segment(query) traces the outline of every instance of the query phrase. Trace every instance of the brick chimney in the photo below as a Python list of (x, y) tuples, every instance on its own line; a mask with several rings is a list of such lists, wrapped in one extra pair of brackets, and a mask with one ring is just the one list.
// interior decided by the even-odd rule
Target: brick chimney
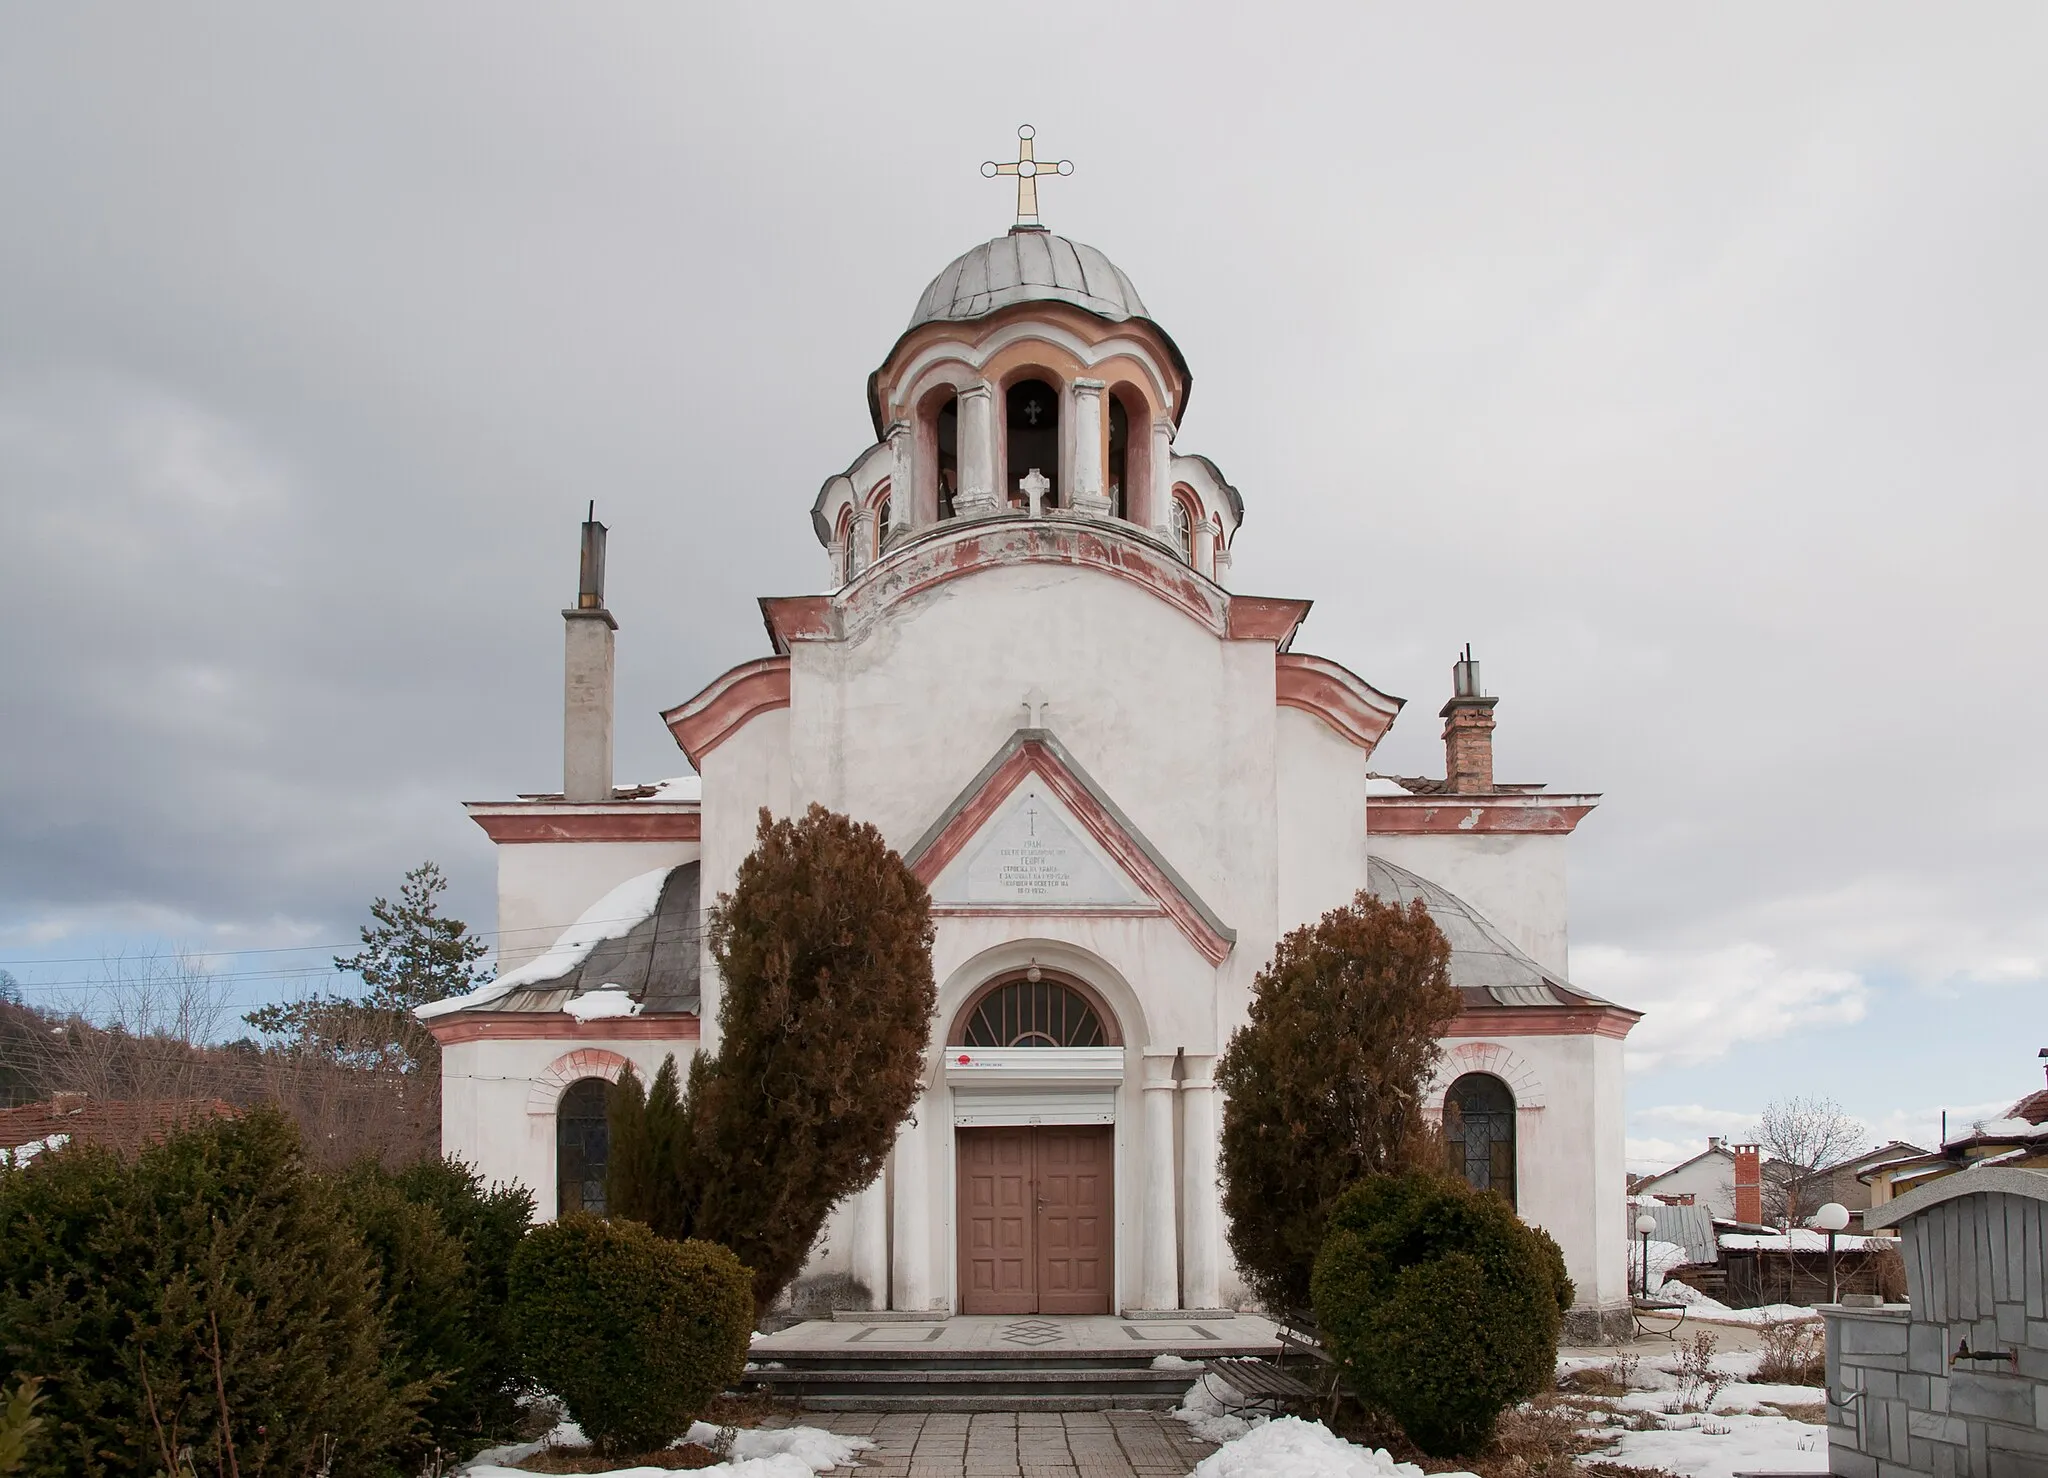
[(1495, 788), (1492, 748), (1493, 710), (1498, 698), (1481, 695), (1479, 666), (1468, 643), (1462, 658), (1453, 665), (1453, 696), (1439, 713), (1446, 723), (1442, 735), (1446, 751), (1446, 791), (1455, 794), (1489, 793)]
[(1760, 1154), (1760, 1146), (1753, 1144), (1736, 1144), (1732, 1149), (1734, 1160), (1734, 1220), (1751, 1224), (1762, 1224), (1763, 1218)]
[(563, 611), (566, 627), (565, 672), (564, 799), (570, 802), (609, 802), (613, 797), (614, 649), (616, 621), (605, 608), (603, 594), (606, 527), (594, 519), (594, 500), (582, 528), (579, 587), (576, 606)]

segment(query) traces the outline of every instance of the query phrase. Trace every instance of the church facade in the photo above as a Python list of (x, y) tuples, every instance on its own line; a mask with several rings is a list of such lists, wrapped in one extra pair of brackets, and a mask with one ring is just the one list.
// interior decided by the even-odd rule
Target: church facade
[(1467, 653), (1444, 704), (1445, 778), (1378, 777), (1371, 756), (1403, 704), (1301, 642), (1309, 601), (1235, 592), (1229, 573), (1246, 505), (1214, 463), (1175, 444), (1192, 377), (1183, 353), (1106, 256), (1028, 222), (956, 259), (931, 284), (866, 388), (876, 440), (820, 488), (809, 515), (828, 570), (824, 593), (762, 599), (768, 643), (662, 716), (697, 776), (653, 787), (615, 787), (611, 773), (611, 617), (603, 605), (603, 527), (586, 523), (582, 584), (569, 629), (564, 793), (468, 807), (499, 848), (500, 977), (488, 987), (422, 1012), (444, 1049), (445, 1149), (536, 1193), (542, 1215), (602, 1201), (604, 1083), (717, 1045), (717, 985), (701, 918), (752, 845), (758, 809), (789, 816), (813, 802), (875, 824), (932, 890), (938, 1001), (921, 1103), (880, 1180), (838, 1210), (810, 1272), (850, 1276), (854, 1298), (899, 1311), (1011, 1314), (1227, 1309), (1240, 1299), (1215, 1189), (1220, 1104), (1213, 1069), (1279, 937), (1358, 893), (1425, 902), (1452, 943), (1451, 976), (1465, 999), (1429, 1097), (1470, 1180), (1497, 1189), (1560, 1241), (1579, 1292), (1579, 1331), (1627, 1327), (1622, 1044), (1636, 1014), (1571, 986), (1567, 973), (1566, 848), (1597, 797), (1494, 781), (1493, 706)]

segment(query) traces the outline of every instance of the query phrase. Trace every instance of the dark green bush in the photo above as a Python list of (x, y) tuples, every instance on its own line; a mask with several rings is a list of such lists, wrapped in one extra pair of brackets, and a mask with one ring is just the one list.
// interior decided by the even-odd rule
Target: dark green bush
[(520, 1419), (519, 1397), (525, 1389), (507, 1306), (510, 1261), (532, 1221), (532, 1196), (524, 1188), (486, 1185), (459, 1161), (422, 1160), (392, 1174), (370, 1160), (351, 1167), (344, 1184), (350, 1213), (383, 1270), (387, 1317), (398, 1351), (413, 1379), (431, 1379), (435, 1391), (423, 1413), (434, 1445), (461, 1453), (512, 1435)]
[(528, 1373), (566, 1404), (572, 1417), (603, 1452), (640, 1451), (659, 1447), (684, 1434), (711, 1401), (740, 1375), (746, 1360), (754, 1311), (753, 1276), (728, 1249), (702, 1241), (672, 1242), (636, 1222), (573, 1213), (530, 1233), (511, 1261), (511, 1307)]
[(1500, 1412), (1550, 1386), (1563, 1312), (1574, 1296), (1554, 1241), (1520, 1221), (1504, 1198), (1454, 1181), (1416, 1172), (1368, 1178), (1337, 1199), (1313, 1276), (1317, 1323), (1361, 1399), (1393, 1417), (1422, 1451), (1439, 1458), (1475, 1452), (1488, 1441)]
[(296, 1130), (282, 1115), (266, 1110), (200, 1124), (144, 1149), (132, 1163), (87, 1145), (69, 1147), (0, 1173), (0, 1356), (5, 1382), (40, 1375), (45, 1423), (21, 1471), (29, 1475), (154, 1474), (188, 1445), (203, 1470), (225, 1469), (229, 1445), (243, 1474), (313, 1472), (331, 1447), (334, 1476), (382, 1473), (418, 1436), (426, 1391), (391, 1366), (376, 1267), (345, 1216), (336, 1187), (304, 1169)]

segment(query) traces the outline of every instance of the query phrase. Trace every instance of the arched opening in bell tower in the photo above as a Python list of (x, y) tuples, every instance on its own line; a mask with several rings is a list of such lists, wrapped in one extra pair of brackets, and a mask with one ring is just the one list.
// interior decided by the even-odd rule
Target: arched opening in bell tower
[(1006, 392), (1007, 475), (1004, 490), (1009, 507), (1028, 510), (1029, 499), (1020, 485), (1035, 469), (1049, 484), (1042, 503), (1046, 509), (1061, 505), (1060, 473), (1060, 392), (1042, 379), (1026, 378), (1011, 385)]
[(1120, 396), (1112, 394), (1109, 398), (1105, 489), (1111, 503), (1111, 516), (1121, 519), (1127, 518), (1129, 478), (1129, 416)]

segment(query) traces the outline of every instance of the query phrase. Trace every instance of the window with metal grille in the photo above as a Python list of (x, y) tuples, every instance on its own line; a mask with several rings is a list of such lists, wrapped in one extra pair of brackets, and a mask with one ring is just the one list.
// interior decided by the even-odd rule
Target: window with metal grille
[(1101, 1020), (1086, 998), (1070, 987), (1052, 980), (1019, 981), (1000, 986), (983, 998), (968, 1021), (965, 1045), (988, 1048), (1009, 1047), (1097, 1047), (1108, 1045)]
[(1501, 1080), (1489, 1074), (1475, 1073), (1457, 1078), (1445, 1095), (1443, 1127), (1450, 1170), (1476, 1189), (1497, 1191), (1512, 1204), (1516, 1203), (1515, 1167), (1515, 1107), (1512, 1094)]
[(558, 1215), (580, 1210), (599, 1215), (606, 1214), (606, 1176), (608, 1161), (608, 1132), (606, 1112), (607, 1081), (588, 1077), (570, 1085), (559, 1100), (557, 1114), (558, 1182)]

